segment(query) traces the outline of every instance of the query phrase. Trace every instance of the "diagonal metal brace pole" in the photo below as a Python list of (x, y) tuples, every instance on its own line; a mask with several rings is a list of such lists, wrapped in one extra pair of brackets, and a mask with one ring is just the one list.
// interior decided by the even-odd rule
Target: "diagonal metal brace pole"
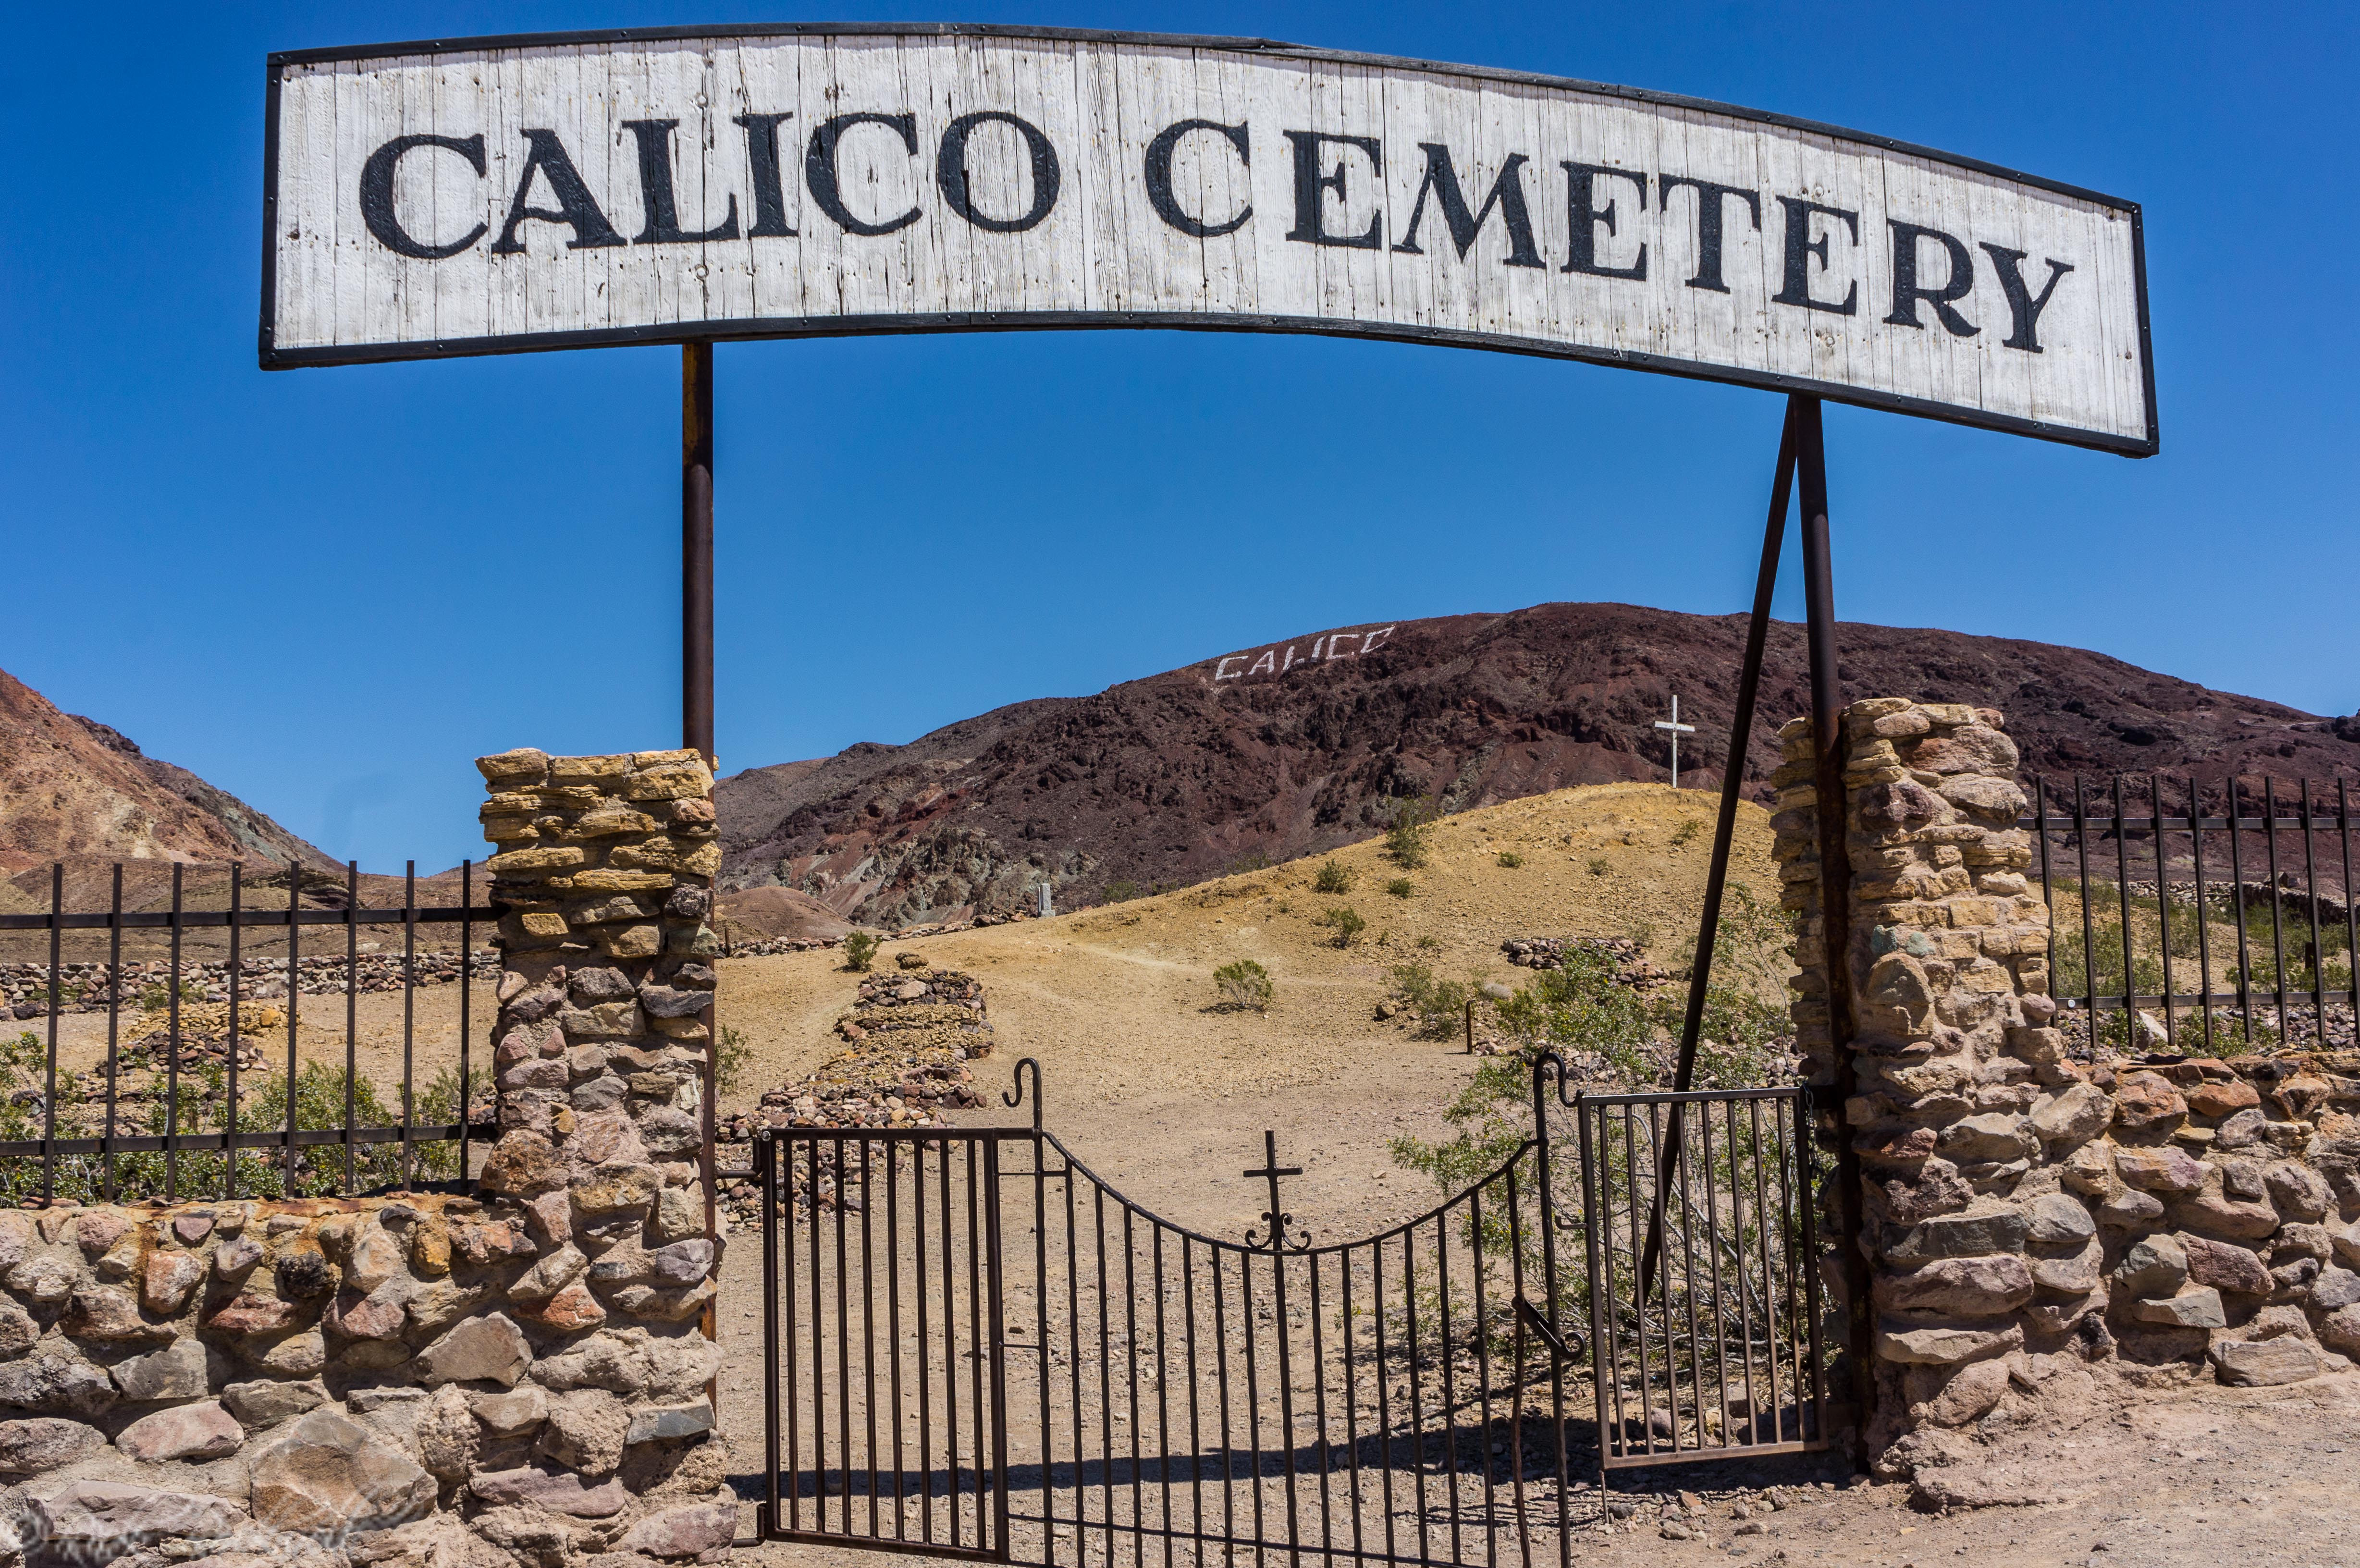
[[(1673, 1088), (1676, 1094), (1691, 1089), (1751, 730), (1753, 724), (1771, 609), (1797, 463), (1797, 408), (1790, 398), (1782, 431), (1744, 658), (1732, 717), (1718, 819)], [(1649, 1225), (1637, 1281), (1641, 1301), (1644, 1301), (1658, 1268), (1667, 1195), (1665, 1171), (1679, 1168), (1685, 1117), (1676, 1103), (1655, 1175)]]

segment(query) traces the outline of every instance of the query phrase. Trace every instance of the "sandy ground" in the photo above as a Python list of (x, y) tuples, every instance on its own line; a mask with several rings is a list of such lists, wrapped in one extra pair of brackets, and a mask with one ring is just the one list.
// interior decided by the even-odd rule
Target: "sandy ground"
[[(1442, 1132), (1441, 1109), (1472, 1069), (1455, 1043), (1427, 1042), (1372, 1016), (1392, 964), (1423, 961), (1444, 975), (1524, 979), (1498, 954), (1503, 937), (1542, 934), (1636, 935), (1669, 968), (1688, 939), (1710, 844), (1711, 800), (1646, 786), (1612, 786), (1561, 793), (1447, 820), (1433, 830), (1433, 858), (1404, 899), (1383, 891), (1399, 872), (1370, 844), (1338, 852), (1355, 886), (1342, 897), (1310, 890), (1317, 862), (1296, 863), (1121, 906), (909, 943), (931, 960), (982, 978), (999, 1045), (977, 1076), (996, 1094), (1022, 1055), (1043, 1062), (1046, 1123), (1087, 1165), (1151, 1210), (1205, 1233), (1234, 1237), (1261, 1214), (1263, 1190), (1239, 1173), (1260, 1163), (1264, 1128), (1305, 1174), (1289, 1184), (1288, 1206), (1321, 1242), (1361, 1236), (1429, 1208), (1439, 1194), (1389, 1159), (1390, 1138)], [(2336, 1378), (2281, 1389), (2228, 1390), (2194, 1379), (2125, 1400), (2101, 1389), (2056, 1427), (1987, 1422), (1966, 1463), (2002, 1492), (2043, 1502), (1929, 1514), (1912, 1508), (1908, 1486), (1858, 1480), (1837, 1454), (1617, 1473), (1607, 1496), (1577, 1475), (1571, 1556), (1605, 1564), (1735, 1557), (1918, 1568), (1957, 1558), (2123, 1568), (2234, 1559), (2262, 1564), (2340, 1564), (2360, 1559), (2350, 1454), (2360, 1454), (2360, 1379)], [(723, 964), (723, 1021), (752, 1048), (748, 1068), (723, 1105), (738, 1110), (842, 1049), (829, 1029), (858, 983), (829, 953)], [(741, 1496), (761, 1493), (760, 1256), (743, 1236), (726, 1257), (719, 1323), (732, 1371), (721, 1380), (723, 1427), (735, 1444)], [(1240, 955), (1262, 962), (1275, 978), (1278, 1002), (1265, 1016), (1218, 1009), (1210, 970)], [(1742, 822), (1735, 875), (1766, 900), (1775, 898), (1765, 815), (1749, 808)], [(769, 1543), (751, 1554), (781, 1563), (851, 1561), (850, 1549)], [(1339, 950), (1317, 916), (1349, 904), (1371, 923), (1359, 943)], [(960, 1115), (965, 1124), (1030, 1122), (1031, 1107)]]

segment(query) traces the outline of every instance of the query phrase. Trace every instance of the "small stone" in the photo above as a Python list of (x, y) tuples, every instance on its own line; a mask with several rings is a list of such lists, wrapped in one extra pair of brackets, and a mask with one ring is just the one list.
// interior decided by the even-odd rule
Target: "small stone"
[(374, 1387), (350, 1388), (345, 1396), (347, 1406), (356, 1413), (370, 1413), (391, 1406), (410, 1404), (432, 1398), (425, 1388), (406, 1385), (382, 1385)]
[(126, 1291), (111, 1286), (89, 1284), (73, 1290), (61, 1326), (70, 1337), (103, 1341), (141, 1340), (170, 1337), (170, 1326), (152, 1323), (143, 1318), (137, 1302)]
[(270, 1334), (290, 1327), (300, 1317), (300, 1307), (274, 1296), (244, 1291), (211, 1315), (206, 1325), (222, 1334), (244, 1337)]
[(527, 1302), (545, 1301), (582, 1274), (587, 1264), (585, 1255), (568, 1244), (542, 1258), (512, 1282), (508, 1292), (511, 1299)]
[(448, 1382), (492, 1381), (511, 1388), (533, 1361), (530, 1345), (520, 1328), (506, 1315), (496, 1312), (484, 1317), (468, 1319), (459, 1323), (418, 1355), (416, 1361), (421, 1382), (431, 1388)]
[(2113, 1104), (2103, 1091), (2092, 1084), (2080, 1082), (2037, 1104), (2030, 1116), (2034, 1130), (2042, 1140), (2061, 1149), (2070, 1149), (2087, 1142), (2105, 1127), (2113, 1114)]
[(2016, 1310), (2030, 1299), (2035, 1287), (2024, 1259), (2012, 1254), (1989, 1257), (1939, 1259), (1906, 1273), (1881, 1273), (1874, 1281), (1874, 1293), (1880, 1307), (1892, 1312), (1930, 1312), (1969, 1316), (1994, 1316)]
[(2025, 1215), (2011, 1210), (1978, 1215), (1963, 1214), (1936, 1216), (1907, 1228), (1889, 1226), (1885, 1229), (1885, 1252), (1888, 1260), (1896, 1263), (2023, 1251), (2030, 1227)]
[(218, 1247), (213, 1253), (213, 1269), (218, 1277), (226, 1279), (241, 1277), (260, 1262), (265, 1255), (263, 1247), (251, 1238), (241, 1236)]
[(1992, 1356), (2023, 1345), (2023, 1329), (2012, 1325), (1999, 1330), (1941, 1328), (1902, 1329), (1880, 1328), (1876, 1337), (1876, 1352), (1882, 1358), (1908, 1365), (1950, 1365)]
[(2226, 1326), (2225, 1314), (2218, 1290), (2190, 1284), (2169, 1298), (2131, 1301), (2126, 1307), (2128, 1316), (2137, 1322), (2188, 1328), (2219, 1328)]
[(105, 1436), (95, 1428), (81, 1421), (60, 1418), (31, 1418), (0, 1422), (0, 1472), (15, 1475), (42, 1473), (73, 1462), (105, 1444)]
[(2182, 1233), (2178, 1238), (2188, 1259), (2188, 1278), (2199, 1284), (2246, 1294), (2269, 1294), (2276, 1285), (2258, 1256), (2247, 1248)]
[(263, 1379), (229, 1384), (223, 1392), (223, 1402), (225, 1408), (249, 1429), (265, 1428), (319, 1408), (327, 1399), (323, 1386), (314, 1381), (294, 1382), (271, 1379)]
[(625, 1443), (634, 1445), (650, 1442), (681, 1440), (704, 1434), (715, 1429), (713, 1407), (708, 1400), (700, 1399), (691, 1403), (639, 1410), (631, 1415)]
[(78, 1356), (39, 1350), (22, 1359), (0, 1364), (0, 1404), (45, 1414), (65, 1414), (89, 1419), (99, 1415), (118, 1402), (119, 1395), (106, 1371)]
[(2064, 1192), (2050, 1192), (2034, 1199), (2029, 1209), (2028, 1241), (2049, 1246), (2080, 1245), (2092, 1238), (2096, 1227), (2085, 1205)]
[(158, 1410), (137, 1420), (116, 1435), (115, 1446), (136, 1462), (158, 1462), (180, 1459), (198, 1460), (219, 1458), (237, 1451), (245, 1442), (245, 1429), (218, 1401), (210, 1399)]
[(689, 1557), (727, 1549), (736, 1537), (739, 1508), (735, 1497), (725, 1497), (705, 1503), (668, 1508), (639, 1520), (621, 1542), (623, 1551), (642, 1552), (660, 1558)]
[(343, 1274), (345, 1288), (366, 1294), (404, 1274), (409, 1247), (402, 1239), (376, 1225), (363, 1230), (354, 1247)]
[(593, 1478), (612, 1474), (619, 1465), (633, 1416), (615, 1394), (598, 1388), (568, 1392), (550, 1401), (549, 1412), (538, 1443), (540, 1451), (565, 1465)]
[(497, 1394), (476, 1393), (470, 1396), (470, 1407), (476, 1420), (495, 1437), (512, 1437), (530, 1432), (546, 1421), (550, 1406), (549, 1397), (541, 1388), (530, 1386)]
[(2282, 1214), (2296, 1221), (2314, 1221), (2327, 1214), (2334, 1200), (2322, 1178), (2317, 1172), (2289, 1160), (2273, 1162), (2265, 1171), (2265, 1181), (2270, 1200)]
[(2103, 1247), (2093, 1236), (2075, 1251), (2060, 1256), (2029, 1257), (2027, 1263), (2037, 1286), (2043, 1290), (2079, 1295), (2093, 1290), (2102, 1282)]
[(2245, 1108), (2259, 1106), (2259, 1094), (2249, 1084), (2238, 1079), (2223, 1082), (2206, 1082), (2188, 1090), (2185, 1096), (2191, 1110), (2209, 1117), (2224, 1118)]
[(300, 1378), (311, 1377), (323, 1371), (327, 1359), (323, 1334), (316, 1328), (288, 1335), (270, 1345), (253, 1359), (266, 1371)]
[(2169, 1297), (2180, 1289), (2189, 1277), (2189, 1260), (2185, 1249), (2176, 1237), (2168, 1235), (2147, 1237), (2129, 1249), (2116, 1268), (2114, 1278), (2127, 1294), (2150, 1298)]
[(193, 1253), (158, 1250), (149, 1253), (143, 1273), (141, 1291), (142, 1304), (150, 1312), (167, 1317), (179, 1313), (194, 1286), (203, 1278), (207, 1269), (203, 1258)]
[(543, 1325), (562, 1333), (571, 1333), (595, 1326), (606, 1321), (607, 1314), (585, 1281), (578, 1279), (561, 1290), (538, 1310), (528, 1314)]
[(710, 1272), (715, 1263), (715, 1245), (709, 1238), (698, 1237), (666, 1245), (651, 1254), (655, 1279), (669, 1285), (690, 1285), (704, 1279)]
[(2167, 1148), (2157, 1149), (2118, 1149), (2115, 1156), (2116, 1172), (2125, 1182), (2145, 1191), (2171, 1194), (2194, 1192), (2203, 1185), (2206, 1166), (2180, 1149)]
[(2139, 1071), (2122, 1075), (2117, 1081), (2114, 1100), (2114, 1122), (2127, 1131), (2160, 1131), (2184, 1118), (2188, 1109), (2187, 1103), (2168, 1079), (2154, 1072)]
[(108, 1210), (94, 1210), (78, 1215), (72, 1226), (75, 1242), (87, 1257), (95, 1258), (113, 1249), (132, 1230), (131, 1221), (121, 1214)]
[(233, 1502), (218, 1497), (165, 1490), (149, 1486), (82, 1478), (44, 1501), (50, 1527), (42, 1559), (74, 1563), (104, 1563), (134, 1549), (172, 1537), (205, 1541), (231, 1535), (249, 1522)]
[(547, 1138), (527, 1129), (519, 1129), (504, 1134), (481, 1174), (479, 1184), (486, 1192), (526, 1197), (564, 1186), (566, 1179), (566, 1166)]
[(277, 1529), (320, 1535), (388, 1529), (423, 1516), (437, 1501), (435, 1479), (401, 1452), (349, 1418), (330, 1410), (319, 1410), (290, 1422), (275, 1443), (255, 1459), (251, 1474), (251, 1501), (255, 1519)]
[(114, 1379), (126, 1399), (137, 1402), (202, 1398), (208, 1391), (208, 1359), (204, 1345), (194, 1339), (181, 1339), (161, 1349), (119, 1362), (111, 1369)]
[(2338, 1309), (2327, 1314), (2319, 1324), (2318, 1334), (2321, 1343), (2329, 1349), (2349, 1356), (2360, 1357), (2360, 1305), (2352, 1305)]
[(552, 1473), (534, 1466), (504, 1471), (478, 1473), (470, 1479), (469, 1489), (482, 1501), (493, 1507), (525, 1505), (575, 1518), (606, 1519), (621, 1512), (631, 1497), (618, 1478), (611, 1478), (594, 1486), (585, 1485), (581, 1475), (568, 1472)]
[(2314, 1377), (2326, 1368), (2315, 1348), (2300, 1337), (2288, 1335), (2257, 1342), (2223, 1341), (2209, 1347), (2219, 1382), (2232, 1387), (2266, 1387), (2294, 1383)]
[(172, 1225), (173, 1234), (183, 1245), (193, 1247), (202, 1242), (214, 1229), (216, 1216), (204, 1211), (192, 1211), (175, 1216)]
[(2323, 1312), (2333, 1312), (2360, 1302), (2360, 1273), (2341, 1267), (2330, 1266), (2320, 1270), (2311, 1289), (2311, 1305)]

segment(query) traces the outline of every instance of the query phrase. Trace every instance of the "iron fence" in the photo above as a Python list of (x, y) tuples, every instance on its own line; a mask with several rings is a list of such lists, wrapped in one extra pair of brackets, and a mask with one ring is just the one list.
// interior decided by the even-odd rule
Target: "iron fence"
[[(2032, 835), (2043, 895), (2051, 909), (2049, 956), (2051, 989), (2076, 1047), (2196, 1054), (2279, 1049), (2343, 1050), (2355, 1045), (2353, 955), (2360, 947), (2360, 916), (2355, 913), (2351, 788), (2346, 782), (2243, 778), (2206, 780), (2119, 774), (2105, 779), (2034, 778), (2023, 828)], [(2059, 913), (2060, 896), (2078, 908)]]
[[(60, 1198), (289, 1196), (464, 1185), (489, 1105), (476, 1107), (487, 1076), (475, 1066), (472, 984), (497, 975), (497, 953), (474, 949), (476, 926), (497, 920), (500, 906), (475, 904), (473, 863), (459, 867), (457, 904), (421, 905), (415, 862), (405, 869), (399, 905), (366, 907), (356, 863), (341, 881), (288, 867), (284, 907), (249, 906), (244, 865), (231, 865), (219, 898), (191, 898), (184, 866), (173, 864), (163, 908), (126, 908), (125, 866), (113, 865), (105, 909), (69, 909), (66, 866), (52, 866), (45, 911), (0, 913), (0, 933), (35, 933), (47, 960), (10, 964), (13, 988), (32, 993), (7, 1009), (0, 1031), (0, 1203), (48, 1203)], [(399, 992), (399, 1107), (387, 1105), (361, 1068), (362, 996)], [(436, 984), (455, 984), (455, 1029), (433, 1029), (442, 1070), (421, 1088), (419, 993)], [(303, 1000), (322, 996), (342, 999), (342, 1064), (302, 1051)], [(316, 927), (342, 928), (342, 953), (305, 954), (304, 934)], [(363, 950), (363, 928), (399, 928), (399, 955)], [(67, 961), (69, 932), (104, 942), (104, 958)], [(421, 931), (455, 933), (457, 953), (420, 952)], [(93, 1038), (73, 1039), (86, 1013), (104, 1014), (103, 1054)], [(155, 960), (126, 959), (126, 937), (164, 949)], [(263, 1046), (284, 1032), (285, 1062), (265, 1064)], [(389, 1008), (371, 1004), (373, 1033), (390, 1029)], [(95, 1058), (88, 1072), (63, 1062)]]

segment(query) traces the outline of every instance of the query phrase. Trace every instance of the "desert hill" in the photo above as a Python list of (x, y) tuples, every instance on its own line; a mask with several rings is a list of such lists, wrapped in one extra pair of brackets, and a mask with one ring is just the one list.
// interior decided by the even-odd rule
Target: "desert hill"
[(280, 867), (293, 861), (328, 871), (338, 867), (324, 853), (289, 832), (265, 814), (178, 766), (145, 756), (137, 745), (107, 724), (65, 713), (26, 684), (0, 670), (0, 873), (16, 874), (56, 860), (80, 858), (198, 862), (249, 861)]
[[(1552, 604), (1507, 614), (1463, 615), (1307, 634), (1075, 698), (1032, 700), (966, 720), (900, 746), (864, 743), (832, 757), (741, 771), (718, 785), (726, 888), (781, 886), (806, 892), (846, 919), (890, 927), (1024, 905), (1045, 877), (1065, 905), (1099, 900), (1109, 884), (1181, 886), (1241, 865), (1286, 860), (1371, 835), (1404, 798), (1425, 796), (1453, 811), (1582, 784), (1666, 779), (1667, 737), (1653, 728), (1676, 691), (1698, 732), (1682, 746), (1683, 784), (1718, 787), (1746, 617), (1701, 616), (1617, 604)], [(2360, 777), (2360, 724), (2201, 687), (2087, 650), (1950, 632), (1845, 624), (1839, 633), (1848, 694), (1890, 693), (2002, 708), (2029, 770)], [(1770, 732), (1808, 705), (1803, 627), (1773, 626), (1747, 774), (1757, 798), (1777, 755)]]
[[(1017, 1057), (1038, 1057), (1056, 1105), (1121, 1114), (1131, 1103), (1207, 1114), (1212, 1101), (1340, 1084), (1349, 1097), (1363, 1074), (1407, 1073), (1408, 1095), (1443, 1103), (1466, 1065), (1456, 1040), (1421, 1039), (1406, 1020), (1378, 1018), (1398, 964), (1423, 964), (1440, 977), (1525, 983), (1531, 975), (1502, 957), (1503, 941), (1537, 935), (1633, 938), (1665, 972), (1682, 969), (1701, 901), (1717, 798), (1642, 782), (1553, 791), (1459, 813), (1429, 828), (1426, 865), (1404, 871), (1376, 838), (1344, 845), (1313, 859), (1211, 878), (1185, 888), (1058, 916), (957, 931), (887, 946), (877, 967), (889, 972), (905, 951), (981, 980), (999, 1041), (977, 1078), (995, 1095)], [(844, 970), (840, 950), (720, 960), (723, 1008), (752, 1053), (723, 1110), (749, 1110), (764, 1087), (798, 1080), (845, 1046), (830, 1030), (861, 978)], [(1778, 885), (1766, 811), (1742, 806), (1730, 874), (1757, 902), (1775, 905)], [(1263, 964), (1276, 989), (1267, 1013), (1224, 1007), (1212, 972), (1240, 957)], [(1341, 893), (1320, 893), (1315, 879), (1331, 858), (1349, 886)], [(1328, 911), (1354, 909), (1366, 927), (1345, 943)], [(1721, 973), (1741, 975), (1741, 953)], [(1364, 1151), (1382, 1161), (1382, 1138)]]

